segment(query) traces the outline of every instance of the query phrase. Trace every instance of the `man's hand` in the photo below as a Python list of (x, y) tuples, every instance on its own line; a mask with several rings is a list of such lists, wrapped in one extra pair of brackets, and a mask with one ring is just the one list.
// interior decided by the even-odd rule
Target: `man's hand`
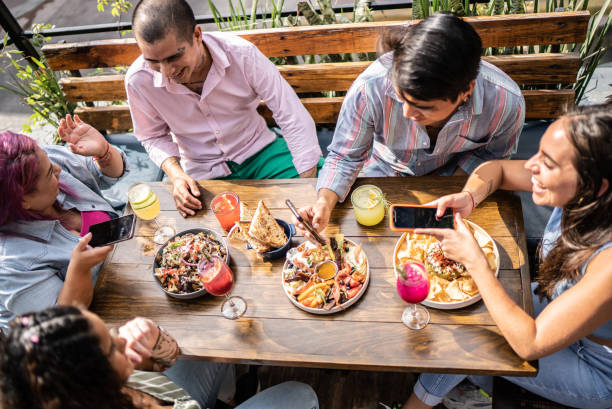
[(196, 211), (202, 209), (202, 205), (199, 199), (200, 195), (199, 187), (196, 181), (184, 172), (177, 157), (170, 157), (162, 163), (161, 168), (169, 177), (173, 184), (173, 195), (177, 209), (183, 217), (191, 216), (195, 215)]
[(177, 209), (183, 217), (191, 216), (195, 215), (196, 211), (202, 209), (202, 204), (198, 198), (200, 195), (199, 187), (196, 181), (187, 174), (175, 177), (172, 181), (173, 185), (173, 195)]
[[(315, 230), (318, 233), (325, 229), (328, 225), (332, 210), (339, 199), (335, 192), (327, 189), (321, 189), (318, 194), (318, 198), (315, 204), (303, 207), (298, 210), (304, 221), (309, 222)], [(305, 226), (296, 219), (293, 215), (292, 220), (298, 229), (307, 239), (316, 244), (319, 244), (305, 227)]]

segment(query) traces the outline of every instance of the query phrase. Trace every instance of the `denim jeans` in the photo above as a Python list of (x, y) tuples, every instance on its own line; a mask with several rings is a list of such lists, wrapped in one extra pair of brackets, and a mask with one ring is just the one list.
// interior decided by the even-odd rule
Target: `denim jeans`
[(233, 370), (233, 365), (222, 363), (218, 363), (205, 361), (185, 360), (178, 359), (173, 366), (164, 372), (172, 381), (183, 389), (195, 400), (199, 403), (202, 408), (213, 408), (215, 404), (220, 387), (227, 370)]
[(303, 383), (292, 381), (288, 381), (269, 388), (257, 394), (234, 409), (319, 409), (317, 396), (311, 387)]
[[(537, 376), (533, 378), (521, 377), (503, 377), (509, 381), (533, 393), (555, 402), (574, 407), (588, 409), (607, 409), (612, 408), (612, 349), (584, 338), (554, 354), (539, 359), (539, 371)], [(421, 374), (414, 388), (415, 395), (423, 402), (428, 405), (434, 406), (441, 402), (444, 396), (449, 392), (466, 377), (488, 393), (492, 393), (492, 377), (443, 374)], [(539, 314), (547, 304), (546, 300), (541, 303), (538, 297), (532, 294), (535, 316)]]

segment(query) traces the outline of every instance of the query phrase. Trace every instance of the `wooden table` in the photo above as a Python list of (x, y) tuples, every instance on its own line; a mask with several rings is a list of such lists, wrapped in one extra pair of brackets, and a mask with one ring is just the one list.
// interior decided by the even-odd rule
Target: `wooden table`
[[(177, 300), (166, 296), (159, 288), (151, 271), (156, 247), (151, 240), (154, 224), (138, 221), (136, 238), (117, 245), (101, 271), (96, 287), (92, 309), (110, 325), (119, 325), (135, 315), (151, 318), (176, 337), (185, 355), (191, 358), (230, 362), (349, 369), (535, 376), (537, 371), (532, 364), (521, 359), (513, 352), (488, 313), (482, 301), (464, 309), (449, 311), (430, 309), (431, 322), (424, 330), (411, 330), (400, 323), (401, 314), (406, 305), (396, 293), (392, 257), (394, 247), (400, 234), (389, 231), (387, 222), (368, 228), (357, 225), (349, 199), (334, 210), (326, 234), (341, 232), (363, 246), (371, 266), (371, 282), (362, 299), (346, 311), (327, 316), (312, 315), (292, 306), (281, 288), (281, 269), (283, 261), (263, 262), (240, 244), (230, 244), (230, 266), (237, 276), (233, 294), (243, 296), (249, 304), (244, 318), (233, 322), (220, 316), (221, 297), (206, 296), (190, 301)], [(176, 232), (200, 226), (222, 231), (209, 206), (212, 196), (223, 191), (236, 191), (242, 201), (254, 207), (262, 198), (275, 217), (290, 221), (290, 213), (283, 201), (289, 197), (297, 207), (315, 203), (315, 179), (296, 180), (202, 181), (205, 209), (192, 218), (182, 219), (175, 208), (169, 183), (151, 183), (162, 203), (161, 222), (176, 226)], [(525, 236), (519, 197), (507, 192), (497, 192), (475, 210), (470, 219), (485, 229), (496, 240), (501, 260), (499, 279), (512, 298), (525, 310), (532, 314)], [(459, 191), (465, 181), (464, 177), (360, 178), (354, 186), (371, 183), (380, 187), (391, 202), (424, 203), (446, 193)], [(294, 246), (303, 241), (303, 237), (294, 237)]]

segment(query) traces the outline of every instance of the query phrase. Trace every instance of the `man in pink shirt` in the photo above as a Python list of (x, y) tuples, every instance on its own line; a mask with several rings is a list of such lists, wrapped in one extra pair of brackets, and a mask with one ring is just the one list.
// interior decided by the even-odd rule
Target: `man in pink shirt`
[[(195, 179), (252, 179), (302, 177), (316, 177), (317, 169), (322, 163), (314, 122), (291, 87), (282, 77), (276, 68), (254, 45), (239, 37), (228, 33), (203, 33), (195, 23), (193, 12), (185, 0), (143, 0), (135, 8), (132, 21), (135, 37), (142, 54), (129, 68), (125, 81), (135, 134), (156, 164), (161, 167), (173, 183), (176, 207), (183, 216), (192, 215), (202, 206), (197, 198), (200, 194)], [(261, 100), (265, 101), (283, 132), (283, 138), (279, 138), (268, 127), (256, 110)]]

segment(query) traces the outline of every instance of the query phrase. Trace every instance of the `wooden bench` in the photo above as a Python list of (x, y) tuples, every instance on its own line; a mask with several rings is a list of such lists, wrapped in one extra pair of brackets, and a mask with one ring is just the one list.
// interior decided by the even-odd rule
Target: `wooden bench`
[[(374, 52), (380, 35), (398, 29), (411, 21), (329, 25), (244, 31), (235, 33), (252, 42), (268, 57), (281, 57), (345, 53)], [(570, 89), (545, 89), (556, 83), (569, 85), (575, 82), (580, 62), (577, 53), (552, 53), (489, 56), (484, 58), (509, 74), (516, 82), (530, 88), (523, 91), (526, 102), (526, 119), (556, 118), (565, 106), (573, 103), (574, 91)], [(577, 43), (584, 41), (590, 16), (588, 11), (473, 17), (465, 18), (481, 36), (484, 47), (506, 47)], [(63, 44), (51, 44), (43, 47), (43, 52), (52, 70), (68, 71), (129, 65), (141, 54), (133, 38)], [(281, 73), (299, 94), (326, 91), (346, 91), (355, 79), (371, 62), (345, 62), (278, 66)], [(61, 79), (61, 86), (68, 100), (76, 102), (118, 101), (127, 99), (122, 75), (87, 75), (82, 77), (70, 77)], [(75, 112), (98, 129), (125, 131), (133, 128), (127, 104), (117, 105), (79, 107)], [(302, 97), (302, 102), (317, 124), (336, 124), (343, 97)], [(273, 120), (271, 112), (262, 104), (260, 111), (270, 124)]]

